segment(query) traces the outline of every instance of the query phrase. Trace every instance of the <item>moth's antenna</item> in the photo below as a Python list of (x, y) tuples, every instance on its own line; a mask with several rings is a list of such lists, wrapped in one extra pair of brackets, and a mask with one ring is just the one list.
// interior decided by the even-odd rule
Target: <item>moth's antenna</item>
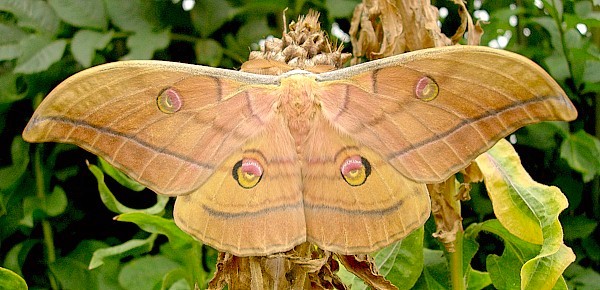
[(283, 35), (287, 34), (287, 24), (286, 13), (288, 9), (288, 7), (286, 7), (283, 11), (283, 16), (282, 14), (283, 22)]

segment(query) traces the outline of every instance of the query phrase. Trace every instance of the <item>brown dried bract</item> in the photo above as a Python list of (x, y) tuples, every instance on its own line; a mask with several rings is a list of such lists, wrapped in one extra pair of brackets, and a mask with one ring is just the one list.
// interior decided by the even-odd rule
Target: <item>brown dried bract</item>
[(477, 45), (483, 32), (479, 24), (474, 25), (463, 0), (455, 0), (454, 3), (458, 5), (461, 18), (461, 25), (455, 35), (450, 38), (443, 34), (438, 24), (439, 13), (437, 8), (431, 5), (430, 0), (399, 0), (395, 1), (375, 0), (364, 0), (355, 8), (350, 30), (351, 41), (353, 46), (353, 64), (358, 63), (363, 56), (369, 59), (377, 59), (419, 49), (446, 46), (456, 44), (463, 36), (464, 32), (468, 29), (469, 33), (467, 39), (468, 44)]
[(329, 252), (320, 250), (315, 246), (308, 243), (304, 243), (285, 253), (280, 253), (262, 257), (239, 257), (226, 253), (219, 253), (217, 265), (217, 270), (213, 279), (209, 282), (208, 289), (222, 289), (227, 285), (229, 289), (347, 289), (336, 274), (339, 267), (338, 263)]
[(432, 212), (436, 225), (436, 232), (432, 235), (441, 241), (449, 252), (455, 252), (455, 246), (456, 236), (458, 232), (463, 232), (460, 201), (470, 200), (471, 183), (480, 182), (483, 180), (483, 176), (477, 164), (473, 162), (466, 168), (460, 171), (463, 177), (463, 183), (457, 182), (454, 176), (442, 183), (436, 184), (427, 184), (432, 204)]
[(456, 234), (463, 231), (460, 204), (457, 194), (456, 184), (456, 180), (453, 176), (441, 184), (428, 184), (427, 186), (431, 198), (432, 206), (432, 212), (436, 225), (436, 232), (432, 235), (441, 241), (449, 252), (455, 252), (455, 246)]

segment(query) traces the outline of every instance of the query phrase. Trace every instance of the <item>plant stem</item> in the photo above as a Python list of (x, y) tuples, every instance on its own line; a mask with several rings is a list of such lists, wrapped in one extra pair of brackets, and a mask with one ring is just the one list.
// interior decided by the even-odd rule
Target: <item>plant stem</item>
[(465, 290), (465, 284), (463, 270), (463, 231), (457, 231), (456, 235), (456, 239), (454, 243), (455, 252), (448, 252), (450, 261), (451, 281), (453, 290)]
[(434, 235), (443, 245), (447, 256), (450, 270), (451, 282), (453, 290), (465, 290), (465, 282), (463, 276), (463, 237), (464, 231), (462, 227), (461, 208), (459, 195), (461, 187), (457, 187), (457, 183), (454, 175), (442, 183), (436, 184), (427, 184), (430, 195), (432, 204), (432, 212), (436, 225), (436, 231)]
[[(557, 28), (559, 32), (561, 43), (562, 48), (562, 52), (566, 60), (570, 76), (573, 78), (573, 83), (577, 84), (574, 73), (572, 65), (572, 63), (569, 58), (569, 50), (568, 50), (566, 41), (565, 36), (565, 32), (562, 25), (563, 20), (562, 17), (562, 11), (560, 12), (560, 16), (558, 11), (557, 9), (557, 15), (556, 13), (554, 20), (557, 26)], [(554, 7), (555, 10), (556, 8), (555, 2), (554, 0), (551, 2)], [(559, 48), (554, 48), (557, 49)]]
[[(37, 145), (35, 150), (34, 159), (34, 167), (36, 187), (36, 195), (39, 199), (43, 201), (46, 199), (45, 190), (44, 174), (43, 170), (41, 153), (44, 145)], [(56, 253), (54, 245), (52, 228), (50, 223), (47, 219), (43, 218), (41, 222), (43, 233), (44, 246), (46, 259), (46, 264), (49, 265), (56, 261)], [(50, 284), (52, 289), (59, 289), (58, 284), (54, 277), (50, 271), (48, 271), (48, 276)]]
[[(190, 251), (191, 257), (192, 257), (190, 265), (192, 272), (194, 283), (199, 287), (205, 287), (207, 283), (207, 273), (202, 268), (202, 246), (199, 242), (192, 243), (192, 248)], [(196, 257), (198, 259), (192, 259)]]

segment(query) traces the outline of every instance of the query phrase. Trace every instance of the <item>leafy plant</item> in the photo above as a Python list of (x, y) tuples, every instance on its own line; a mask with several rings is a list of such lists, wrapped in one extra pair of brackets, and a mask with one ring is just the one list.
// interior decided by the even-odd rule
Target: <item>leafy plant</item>
[[(172, 203), (166, 198), (157, 197), (99, 160), (99, 166), (83, 164), (82, 160), (96, 158), (72, 146), (58, 144), (30, 145), (19, 137), (33, 109), (52, 88), (73, 73), (94, 65), (122, 59), (160, 59), (236, 68), (247, 58), (248, 48), (256, 49), (260, 40), (270, 35), (280, 35), (284, 23), (280, 15), (287, 6), (288, 19), (307, 12), (309, 7), (321, 11), (324, 28), (336, 23), (346, 30), (356, 1), (197, 1), (191, 10), (183, 10), (184, 1), (98, 0), (83, 1), (61, 0), (0, 0), (0, 116), (0, 205), (0, 288), (21, 289), (32, 287), (78, 289), (131, 289), (164, 288), (191, 289), (195, 283), (204, 288), (215, 269), (217, 253), (181, 232), (171, 220)], [(468, 289), (531, 287), (594, 289), (600, 281), (600, 249), (598, 223), (600, 219), (600, 142), (598, 138), (598, 95), (600, 91), (600, 53), (597, 46), (600, 22), (599, 1), (518, 1), (503, 1), (469, 1), (470, 14), (490, 17), (481, 42), (518, 52), (543, 65), (562, 86), (578, 107), (580, 118), (571, 124), (545, 123), (524, 128), (513, 135), (526, 170), (542, 183), (559, 186), (568, 198), (568, 203), (554, 188), (531, 182), (521, 168), (504, 162), (517, 157), (503, 144), (477, 159), (488, 188), (473, 183), (472, 199), (462, 205), (464, 234), (460, 239), (459, 259), (453, 259), (431, 235), (435, 230), (431, 220), (424, 229), (374, 255), (381, 273), (400, 288), (450, 289), (451, 269), (458, 267)], [(432, 1), (439, 7), (445, 7), (449, 15), (440, 19), (443, 31), (452, 31), (457, 22), (456, 7), (449, 1)], [(366, 287), (353, 275), (342, 270), (342, 280), (356, 288)], [(573, 249), (578, 259), (561, 274), (573, 257), (566, 246)]]

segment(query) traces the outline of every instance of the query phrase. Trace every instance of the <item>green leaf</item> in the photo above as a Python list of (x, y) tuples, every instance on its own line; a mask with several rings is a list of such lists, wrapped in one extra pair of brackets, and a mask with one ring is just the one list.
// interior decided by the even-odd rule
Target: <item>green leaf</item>
[(107, 33), (102, 33), (94, 31), (88, 30), (79, 30), (74, 34), (71, 44), (71, 51), (76, 60), (84, 67), (90, 67), (96, 51), (105, 48), (112, 38), (113, 34), (113, 30)]
[[(198, 284), (202, 290), (207, 286), (208, 281), (214, 272), (217, 264), (217, 258), (218, 252), (210, 247), (203, 247), (201, 243), (194, 239), (189, 248), (174, 248), (171, 243), (164, 243), (160, 245), (159, 252), (166, 257), (181, 264), (185, 270), (187, 285), (191, 285)], [(202, 263), (198, 263), (198, 261), (203, 261)], [(171, 278), (175, 279), (178, 277), (173, 277)], [(164, 279), (169, 278), (165, 276)], [(209, 269), (205, 269), (206, 266)], [(165, 281), (163, 280), (163, 286)]]
[(484, 288), (487, 287), (492, 284), (492, 281), (489, 273), (485, 272), (478, 271), (473, 269), (470, 269), (467, 289), (470, 290), (479, 290)]
[(168, 46), (170, 39), (168, 30), (164, 30), (159, 32), (145, 31), (139, 31), (134, 34), (127, 39), (127, 46), (131, 51), (121, 59), (125, 60), (151, 59), (156, 51), (166, 48)]
[(62, 257), (49, 266), (49, 267), (53, 274), (59, 281), (63, 289), (97, 289), (96, 280), (93, 274), (87, 269), (85, 263), (69, 257)]
[(23, 199), (23, 218), (20, 222), (21, 224), (29, 227), (33, 227), (33, 223), (39, 214), (45, 214), (45, 216), (57, 216), (61, 214), (65, 211), (67, 204), (67, 198), (63, 189), (58, 186), (54, 186), (53, 192), (43, 198), (36, 196), (28, 196)]
[[(471, 279), (483, 278), (483, 276), (490, 274), (479, 272), (475, 273), (471, 266), (471, 261), (479, 249), (479, 244), (475, 237), (471, 238), (465, 237), (464, 233), (462, 233), (462, 248), (463, 264), (462, 262), (463, 267), (462, 271), (465, 278), (464, 280), (467, 282), (467, 285), (471, 285), (470, 284)], [(475, 277), (470, 276), (475, 274)], [(480, 281), (482, 283), (484, 282)]]
[(20, 42), (20, 46), (23, 50), (21, 55), (18, 59), (14, 72), (29, 74), (40, 72), (48, 69), (53, 64), (61, 59), (67, 44), (65, 40), (57, 40), (53, 41), (45, 37), (36, 35), (32, 35), (24, 39)]
[(130, 0), (126, 1), (118, 0), (104, 0), (107, 11), (113, 24), (125, 31), (132, 31), (136, 32), (145, 31), (151, 31), (156, 25), (157, 21), (154, 19), (155, 15), (147, 15), (144, 5), (144, 1), (138, 0)]
[(157, 236), (156, 234), (152, 234), (146, 239), (133, 239), (126, 242), (122, 244), (106, 248), (102, 248), (95, 251), (94, 252), (89, 264), (88, 269), (94, 269), (104, 264), (104, 260), (109, 258), (118, 259), (125, 257), (138, 255), (147, 253), (151, 250), (154, 245), (154, 242)]
[(24, 279), (15, 273), (10, 270), (0, 267), (0, 290), (24, 290), (28, 289), (27, 285)]
[[(247, 17), (262, 18), (266, 18), (265, 16), (270, 14), (274, 14), (278, 18), (282, 17), (283, 11), (290, 6), (284, 1), (260, 0), (256, 0), (254, 1), (245, 1), (242, 6), (238, 7), (234, 16)], [(307, 1), (305, 0), (299, 1), (295, 4), (301, 3)], [(300, 11), (303, 7), (295, 6), (300, 9), (298, 11)], [(293, 12), (289, 11), (292, 13), (297, 13)]]
[(579, 238), (584, 238), (592, 234), (599, 224), (596, 220), (590, 219), (580, 215), (581, 216), (565, 216), (561, 218), (561, 222), (563, 226), (564, 230), (564, 236), (565, 240), (573, 240)]
[(72, 40), (71, 46), (71, 50), (76, 60), (85, 67), (90, 67), (96, 50), (104, 48), (108, 44), (112, 37), (113, 33), (112, 31), (106, 34), (88, 30), (79, 30), (74, 36)]
[[(400, 289), (411, 289), (415, 284), (421, 274), (423, 267), (423, 240), (424, 230), (421, 228), (414, 231), (404, 239), (392, 244), (377, 252), (374, 256), (375, 262), (380, 274)], [(367, 285), (363, 283), (361, 279), (351, 274), (344, 274), (344, 281), (351, 285), (351, 289), (367, 289)]]
[(329, 14), (328, 17), (335, 18), (346, 18), (351, 16), (356, 6), (361, 1), (355, 0), (338, 0), (336, 1), (326, 1), (325, 6)]
[[(584, 24), (588, 29), (588, 31), (596, 27), (600, 27), (600, 12), (592, 12), (585, 15), (573, 14), (565, 14), (564, 17), (565, 27), (569, 29), (576, 28), (578, 24)], [(575, 7), (577, 10), (577, 4), (590, 3), (586, 1), (581, 1), (576, 3)], [(584, 42), (582, 43), (587, 43), (588, 36), (583, 34)]]
[(562, 0), (542, 0), (546, 9), (547, 9), (552, 17), (557, 20), (562, 21), (563, 7), (563, 5)]
[(17, 58), (21, 55), (21, 49), (19, 44), (17, 43), (13, 43), (9, 44), (6, 44), (0, 45), (0, 61), (16, 59)]
[(586, 58), (585, 63), (583, 75), (583, 81), (590, 83), (599, 83), (600, 81), (600, 60), (588, 58)]
[(52, 193), (46, 197), (44, 204), (44, 212), (50, 216), (57, 216), (63, 213), (67, 206), (67, 199), (66, 194), (63, 189), (59, 186), (55, 186)]
[(562, 144), (560, 153), (561, 157), (565, 159), (571, 168), (581, 173), (583, 178), (584, 182), (590, 182), (596, 175), (600, 174), (600, 141), (591, 135), (582, 130), (580, 130), (568, 137)]
[[(30, 161), (29, 156), (29, 143), (25, 142), (19, 135), (13, 139), (11, 146), (11, 153), (12, 165), (6, 167), (0, 168), (0, 190), (7, 189), (11, 187), (16, 186), (18, 182), (26, 171)], [(2, 84), (1, 79), (0, 84)]]
[(594, 236), (588, 236), (582, 239), (582, 245), (587, 255), (592, 261), (596, 262), (596, 263), (600, 261), (600, 245)]
[(581, 92), (586, 94), (589, 93), (595, 93), (600, 91), (600, 82), (596, 83), (586, 83), (584, 88)]
[(83, 240), (78, 244), (76, 248), (67, 255), (58, 259), (53, 263), (49, 265), (50, 270), (60, 284), (62, 289), (99, 289), (99, 279), (98, 277), (99, 271), (90, 271), (87, 267), (91, 258), (92, 253), (97, 249), (108, 246), (105, 243), (93, 240)]
[(489, 255), (486, 260), (486, 267), (496, 289), (519, 289), (521, 284), (520, 272), (524, 262), (534, 257), (539, 253), (541, 246), (529, 243), (522, 240), (512, 234), (496, 219), (492, 219), (479, 224), (472, 224), (465, 230), (465, 236), (471, 239), (475, 239), (479, 232), (483, 231), (491, 233), (501, 238), (504, 244), (504, 251), (501, 256), (493, 255)]
[(579, 32), (577, 29), (573, 28), (566, 30), (563, 37), (564, 37), (567, 48), (571, 49), (578, 48), (583, 48), (584, 42), (583, 37)]
[(544, 64), (548, 67), (548, 71), (555, 80), (563, 81), (571, 76), (570, 74), (568, 62), (565, 56), (555, 48), (552, 55), (549, 56), (544, 59)]
[(0, 35), (3, 35), (0, 39), (0, 61), (5, 60), (10, 60), (18, 58), (21, 54), (21, 49), (19, 45), (20, 41), (28, 35), (24, 31), (16, 26), (8, 24), (0, 23)]
[(59, 181), (63, 181), (63, 182), (70, 178), (78, 175), (80, 171), (80, 167), (76, 165), (75, 165), (67, 167), (58, 169), (57, 167), (54, 171), (54, 175)]
[(130, 261), (124, 266), (118, 277), (119, 283), (124, 289), (137, 289), (142, 290), (146, 289), (150, 290), (154, 289), (158, 289), (157, 285), (161, 285), (163, 277), (171, 271), (180, 267), (179, 264), (161, 255), (154, 256), (147, 256)]
[(171, 290), (186, 290), (191, 289), (190, 285), (186, 281), (187, 273), (184, 268), (177, 268), (172, 270), (165, 275), (163, 277), (160, 290), (168, 289)]
[[(578, 265), (571, 265), (565, 273), (565, 276), (571, 276), (568, 283), (570, 285), (569, 289), (586, 290), (596, 290), (600, 284), (600, 273), (596, 272), (591, 268), (585, 268)], [(566, 273), (571, 272), (568, 274)]]
[(202, 39), (197, 41), (195, 45), (195, 50), (197, 58), (197, 63), (211, 66), (215, 67), (219, 65), (223, 56), (223, 48), (220, 43), (212, 39)]
[(145, 187), (129, 177), (121, 171), (117, 169), (111, 165), (102, 158), (98, 157), (99, 164), (102, 170), (103, 171), (110, 176), (116, 181), (123, 186), (135, 191), (141, 191), (145, 189)]
[(130, 208), (120, 203), (112, 193), (105, 183), (104, 179), (104, 175), (101, 169), (94, 165), (88, 163), (88, 168), (96, 178), (98, 183), (98, 188), (100, 195), (102, 201), (108, 209), (116, 213), (144, 212), (150, 214), (157, 214), (161, 213), (164, 209), (167, 203), (169, 198), (166, 196), (158, 195), (156, 204), (149, 208), (145, 209), (136, 209)]
[(192, 23), (202, 38), (207, 38), (229, 20), (237, 13), (238, 9), (231, 6), (227, 0), (218, 0), (214, 1), (197, 1), (194, 7), (190, 12)]
[(593, 6), (591, 1), (579, 1), (575, 3), (574, 4), (574, 11), (576, 15), (583, 19), (585, 18), (592, 13), (593, 13)]
[(584, 185), (582, 181), (578, 178), (574, 178), (570, 175), (561, 174), (551, 183), (562, 189), (563, 193), (566, 195), (569, 202), (569, 209), (573, 210), (579, 207), (583, 198), (586, 193), (583, 189)]
[(106, 29), (107, 25), (107, 20), (104, 7), (102, 0), (88, 0), (84, 1), (76, 0), (48, 0), (49, 3), (63, 21), (77, 27), (84, 27), (102, 30)]
[(109, 289), (123, 289), (119, 284), (118, 279), (118, 275), (122, 268), (122, 262), (117, 260), (109, 259), (104, 261), (103, 266), (96, 269), (90, 270), (97, 273), (97, 280), (99, 285), (100, 290)]
[[(264, 38), (269, 35), (274, 33), (268, 24), (266, 18), (251, 18), (243, 25), (240, 28), (236, 35), (236, 40), (238, 44), (243, 45), (247, 49), (252, 43), (256, 42), (260, 39)], [(247, 58), (247, 52), (245, 56)]]
[(559, 213), (567, 207), (568, 203), (565, 197), (558, 188), (537, 183), (529, 175), (520, 164), (520, 159), (510, 144), (506, 140), (501, 140), (487, 152), (478, 157), (476, 161), (483, 175), (487, 190), (493, 205), (495, 214), (504, 227), (512, 234), (530, 243), (541, 245), (539, 253), (534, 257), (525, 261), (520, 274), (521, 280), (520, 284), (522, 288), (531, 288), (535, 289), (546, 288), (564, 284), (560, 273), (576, 258), (571, 250), (563, 244), (563, 233), (558, 217)]
[[(168, 289), (171, 290), (189, 290), (193, 288), (187, 283), (188, 282), (184, 279), (181, 279), (172, 284), (165, 284), (165, 282), (163, 279), (163, 283), (162, 287), (165, 287), (165, 285), (170, 285)], [(166, 289), (168, 288), (163, 288)]]
[(33, 29), (37, 31), (48, 33), (50, 35), (54, 35), (58, 29), (60, 21), (51, 7), (45, 1), (37, 0), (4, 0), (0, 2), (0, 11), (4, 11), (12, 13), (17, 18), (19, 26)]
[(374, 257), (380, 273), (400, 289), (411, 289), (414, 285), (419, 277), (424, 265), (423, 262), (423, 253), (421, 250), (423, 247), (423, 240), (424, 230), (421, 228), (414, 231), (404, 239), (393, 244), (377, 252)]
[(568, 57), (574, 81), (576, 81), (578, 87), (583, 81), (584, 77), (584, 73), (586, 66), (586, 59), (590, 58), (588, 53), (585, 48), (581, 47), (584, 45), (581, 34), (574, 28), (568, 30), (565, 34), (565, 41), (569, 44), (567, 45), (568, 49), (569, 57)]
[(557, 137), (567, 138), (570, 134), (568, 122), (556, 122), (542, 122), (526, 126), (517, 131), (517, 144), (524, 145), (546, 151), (547, 150), (551, 150), (559, 147), (558, 139)]
[(555, 21), (550, 17), (545, 16), (543, 17), (536, 17), (529, 20), (530, 21), (538, 24), (544, 28), (548, 32), (550, 36), (550, 41), (553, 47), (555, 52), (562, 54), (562, 43), (560, 31)]
[(12, 24), (8, 23), (0, 23), (0, 35), (2, 35), (2, 38), (0, 38), (0, 44), (18, 43), (22, 39), (27, 36), (27, 33), (20, 28)]
[[(450, 278), (450, 270), (447, 255), (444, 251), (425, 249), (423, 249), (424, 259), (424, 266), (422, 274), (413, 289), (451, 289)], [(462, 245), (463, 265), (464, 280), (467, 284), (469, 289), (480, 289), (491, 284), (491, 279), (488, 273), (477, 271), (471, 268), (470, 263), (474, 256), (477, 252), (479, 247), (476, 241), (476, 232), (473, 236), (463, 235)]]
[(167, 219), (158, 216), (137, 212), (132, 213), (125, 213), (116, 217), (115, 220), (134, 223), (147, 232), (162, 234), (166, 236), (174, 249), (189, 248), (195, 242), (193, 238), (176, 226), (173, 220)]
[(39, 240), (30, 239), (20, 243), (14, 245), (8, 252), (5, 257), (3, 264), (4, 267), (16, 273), (20, 276), (23, 276), (22, 272), (22, 268), (28, 255), (29, 255), (30, 251), (33, 247), (39, 243)]
[(447, 259), (444, 256), (444, 252), (439, 250), (433, 250), (426, 248), (423, 249), (424, 261), (424, 268), (421, 276), (414, 289), (444, 290), (451, 289), (449, 268)]

